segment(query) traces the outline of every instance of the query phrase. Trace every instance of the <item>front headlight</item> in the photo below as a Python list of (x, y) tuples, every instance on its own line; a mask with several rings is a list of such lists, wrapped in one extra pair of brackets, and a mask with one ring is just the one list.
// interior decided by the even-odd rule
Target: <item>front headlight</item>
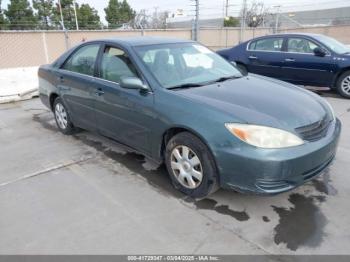
[(305, 142), (302, 139), (295, 135), (286, 131), (279, 129), (263, 126), (245, 124), (231, 123), (226, 123), (225, 125), (228, 130), (234, 135), (238, 138), (247, 143), (254, 146), (262, 148), (283, 148), (296, 146), (301, 145)]
[(324, 101), (327, 105), (331, 114), (332, 120), (331, 118), (332, 121), (336, 119), (335, 114), (333, 108), (330, 104), (325, 98)]

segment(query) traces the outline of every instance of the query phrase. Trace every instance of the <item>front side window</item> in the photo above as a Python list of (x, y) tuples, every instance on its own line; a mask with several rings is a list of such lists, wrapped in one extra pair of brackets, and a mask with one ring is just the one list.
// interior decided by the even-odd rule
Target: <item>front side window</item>
[(283, 38), (267, 38), (265, 39), (261, 39), (250, 43), (249, 47), (248, 49), (252, 51), (281, 51), (283, 42)]
[(287, 50), (288, 52), (301, 53), (308, 53), (312, 54), (313, 53), (315, 48), (318, 47), (316, 44), (306, 39), (302, 38), (289, 38), (288, 41)]
[(112, 47), (106, 47), (103, 54), (102, 58), (101, 69), (101, 78), (118, 83), (122, 77), (132, 77), (137, 76), (137, 72), (128, 55), (122, 50), (118, 48)]
[(232, 65), (220, 56), (205, 47), (195, 43), (178, 43), (176, 44), (167, 44), (143, 46), (137, 47), (135, 48), (138, 55), (149, 70), (163, 87), (168, 88), (180, 85), (187, 84), (200, 84), (200, 85), (211, 82), (224, 77), (242, 77), (241, 73)]
[(94, 74), (94, 68), (100, 45), (98, 44), (92, 44), (90, 45), (84, 46), (70, 56), (70, 57), (64, 64), (62, 68), (66, 70), (83, 74), (93, 76)]

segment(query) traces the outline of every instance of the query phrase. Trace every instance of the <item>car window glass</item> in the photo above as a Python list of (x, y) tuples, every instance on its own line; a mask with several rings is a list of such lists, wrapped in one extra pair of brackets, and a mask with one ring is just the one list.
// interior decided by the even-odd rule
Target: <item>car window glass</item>
[(169, 57), (167, 63), (171, 65), (174, 65), (174, 59), (173, 55), (169, 53), (170, 51), (171, 50), (165, 48), (157, 51), (155, 50), (150, 50), (146, 52), (145, 53), (143, 57), (143, 61), (147, 64), (153, 64), (156, 58), (156, 55), (158, 51), (163, 51), (167, 53)]
[(208, 56), (204, 53), (198, 53), (196, 54), (183, 54), (183, 57), (185, 62), (188, 67), (194, 67), (192, 68), (200, 67), (200, 66), (208, 69), (212, 67), (213, 63), (213, 59)]
[(66, 70), (88, 75), (93, 76), (94, 72), (94, 67), (100, 45), (98, 44), (92, 44), (90, 45), (84, 46), (82, 47), (71, 56), (65, 63), (62, 68)]
[(283, 42), (283, 38), (265, 38), (267, 39), (262, 39), (252, 42), (249, 46), (249, 50), (256, 51), (281, 51)]
[(132, 63), (127, 53), (126, 53), (121, 49), (113, 47), (106, 47), (103, 54), (102, 58), (101, 69), (101, 78), (118, 83), (122, 77), (131, 77), (138, 76), (136, 69)]
[(316, 44), (306, 39), (302, 38), (289, 38), (288, 40), (288, 44), (287, 48), (288, 52), (303, 53), (313, 53), (313, 50), (317, 47), (319, 47)]
[(185, 84), (202, 84), (222, 78), (229, 77), (240, 77), (242, 76), (239, 71), (219, 55), (205, 47), (195, 43), (179, 43), (175, 44), (165, 44), (137, 47), (136, 49), (138, 54), (149, 70), (162, 86), (168, 88)]

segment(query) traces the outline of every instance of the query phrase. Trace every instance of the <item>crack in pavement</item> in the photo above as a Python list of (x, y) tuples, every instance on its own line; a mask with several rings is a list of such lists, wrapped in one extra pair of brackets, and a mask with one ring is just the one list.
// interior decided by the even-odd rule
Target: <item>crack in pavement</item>
[(28, 179), (45, 174), (46, 174), (52, 171), (61, 169), (75, 164), (79, 164), (90, 160), (96, 158), (96, 156), (92, 156), (81, 160), (73, 161), (68, 162), (50, 167), (43, 170), (38, 171), (27, 175), (25, 175), (16, 179), (0, 183), (0, 187), (1, 187), (15, 183), (23, 180)]

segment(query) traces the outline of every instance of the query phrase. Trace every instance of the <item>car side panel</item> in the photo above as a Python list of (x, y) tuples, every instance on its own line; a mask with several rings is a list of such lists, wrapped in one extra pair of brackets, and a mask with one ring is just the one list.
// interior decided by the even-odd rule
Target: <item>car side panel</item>
[(38, 71), (39, 91), (39, 96), (43, 104), (51, 110), (50, 100), (50, 96), (53, 94), (58, 94), (58, 91), (56, 87), (57, 81), (57, 77), (54, 73), (54, 69), (49, 65), (44, 65), (40, 66)]
[(68, 108), (72, 122), (77, 126), (90, 130), (96, 130), (95, 120), (94, 97), (94, 78), (90, 76), (85, 75), (60, 69), (58, 69), (58, 82), (57, 87), (59, 91), (60, 96), (65, 104)]

